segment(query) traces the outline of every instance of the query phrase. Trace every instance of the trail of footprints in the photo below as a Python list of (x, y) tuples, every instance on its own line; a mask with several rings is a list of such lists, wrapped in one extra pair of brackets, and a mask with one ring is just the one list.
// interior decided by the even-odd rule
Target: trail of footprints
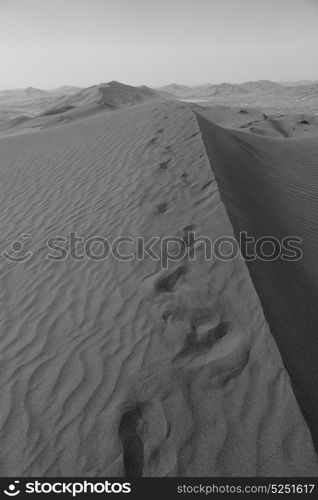
[(143, 458), (144, 452), (143, 433), (144, 421), (142, 413), (142, 409), (139, 405), (125, 412), (121, 419), (119, 427), (119, 436), (123, 446), (123, 456), (125, 475), (127, 477), (138, 477), (142, 476), (143, 468)]
[[(200, 262), (196, 261), (189, 262), (189, 255), (194, 249), (194, 232), (199, 226), (195, 224), (189, 224), (183, 228), (181, 237), (186, 251), (183, 260), (172, 269), (160, 271), (151, 277), (151, 287), (154, 300), (159, 299), (165, 305), (162, 317), (167, 335), (173, 337), (178, 325), (184, 326), (182, 337), (178, 336), (173, 349), (168, 339), (168, 361), (160, 368), (156, 365), (148, 367), (140, 376), (134, 389), (132, 399), (126, 402), (128, 408), (122, 415), (119, 426), (119, 437), (122, 444), (124, 472), (126, 477), (140, 477), (144, 475), (162, 476), (171, 474), (177, 468), (177, 459), (173, 447), (173, 443), (169, 443), (170, 429), (161, 403), (167, 392), (179, 389), (186, 390), (185, 378), (195, 370), (209, 368), (211, 375), (211, 388), (223, 387), (232, 379), (239, 376), (248, 362), (249, 354), (249, 346), (244, 344), (241, 328), (233, 322), (228, 321), (229, 314), (222, 314), (222, 308), (217, 307), (218, 311), (211, 307), (190, 307), (186, 304), (180, 304), (180, 295), (177, 290), (184, 283), (191, 286), (191, 275)], [(173, 158), (158, 163), (158, 170), (164, 172), (169, 168)], [(155, 207), (158, 215), (164, 214), (168, 208), (168, 203), (162, 202)], [(184, 185), (190, 186), (187, 173), (183, 172), (180, 177)], [(149, 146), (157, 144), (158, 136), (154, 136), (148, 143)], [(171, 152), (171, 145), (164, 146), (165, 154)], [(159, 128), (156, 133), (162, 134), (165, 128)], [(213, 180), (203, 186), (202, 190), (214, 182)], [(200, 132), (195, 132), (189, 137), (194, 138)], [(146, 387), (145, 380), (149, 383), (150, 389)], [(171, 352), (173, 358), (169, 358)]]

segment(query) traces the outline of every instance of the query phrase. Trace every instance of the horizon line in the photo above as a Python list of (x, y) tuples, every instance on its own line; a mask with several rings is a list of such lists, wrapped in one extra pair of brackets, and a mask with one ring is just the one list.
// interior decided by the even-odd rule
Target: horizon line
[(310, 84), (318, 83), (318, 79), (306, 79), (306, 78), (295, 80), (275, 80), (264, 78), (263, 79), (236, 81), (223, 81), (219, 83), (214, 83), (210, 82), (191, 84), (177, 82), (173, 81), (166, 84), (156, 86), (144, 84), (135, 85), (117, 80), (103, 81), (91, 85), (83, 86), (76, 84), (65, 83), (55, 87), (43, 87), (31, 85), (24, 87), (14, 87), (0, 88), (0, 92), (11, 91), (19, 91), (31, 89), (52, 92), (64, 87), (71, 87), (78, 88), (79, 90), (101, 85), (105, 84), (116, 83), (129, 86), (138, 87), (146, 86), (152, 89), (158, 89), (173, 85), (187, 87), (191, 88), (207, 86), (218, 86), (226, 84), (229, 85), (242, 85), (248, 83), (269, 82), (279, 84), (283, 86), (285, 84), (302, 84), (307, 81)]

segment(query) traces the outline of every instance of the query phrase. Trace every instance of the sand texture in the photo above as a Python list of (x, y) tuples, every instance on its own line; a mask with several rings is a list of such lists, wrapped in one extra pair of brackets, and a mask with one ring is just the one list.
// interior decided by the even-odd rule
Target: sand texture
[[(90, 114), (47, 129), (0, 139), (1, 246), (3, 250), (23, 233), (33, 234), (25, 249), (34, 252), (29, 261), (18, 264), (0, 260), (2, 304), (1, 313), (0, 410), (0, 475), (5, 476), (305, 476), (318, 475), (318, 464), (310, 432), (293, 392), (291, 382), (265, 318), (255, 287), (272, 324), (271, 303), (277, 303), (273, 332), (299, 394), (304, 390), (304, 406), (312, 404), (310, 378), (317, 388), (313, 365), (313, 334), (308, 329), (307, 309), (297, 322), (296, 306), (311, 308), (317, 304), (314, 285), (316, 236), (309, 214), (316, 208), (316, 196), (311, 179), (315, 176), (316, 142), (292, 142), (286, 160), (288, 142), (220, 129), (205, 118), (198, 118), (189, 105), (166, 101), (126, 106), (115, 112)], [(242, 222), (253, 230), (300, 231), (308, 238), (308, 256), (289, 279), (302, 280), (278, 307), (277, 294), (290, 285), (284, 268), (274, 268), (277, 279), (260, 271), (258, 281), (243, 261), (206, 261), (199, 247), (194, 262), (188, 258), (190, 247), (181, 262), (171, 262), (168, 270), (162, 270), (160, 264), (150, 258), (121, 262), (111, 257), (102, 262), (85, 259), (76, 262), (68, 258), (61, 262), (47, 261), (46, 238), (75, 231), (82, 236), (102, 235), (111, 240), (119, 236), (185, 236), (190, 229), (211, 238), (233, 235), (232, 222), (235, 233)], [(220, 173), (222, 162), (242, 180), (242, 191), (236, 191)], [(256, 194), (250, 197), (258, 218), (246, 214), (245, 205), (252, 183)], [(284, 157), (283, 170), (275, 168)], [(265, 296), (259, 281), (264, 280)], [(254, 178), (251, 168), (259, 168)]]

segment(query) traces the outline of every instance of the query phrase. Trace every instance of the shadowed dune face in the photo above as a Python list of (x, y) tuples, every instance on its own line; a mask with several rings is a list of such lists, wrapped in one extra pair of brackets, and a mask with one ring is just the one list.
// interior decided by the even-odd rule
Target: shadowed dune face
[(318, 400), (317, 396), (318, 374), (318, 307), (318, 145), (315, 139), (294, 139), (288, 141), (256, 137), (248, 134), (221, 129), (206, 118), (198, 114), (199, 125), (210, 161), (211, 167), (216, 177), (222, 198), (233, 226), (237, 239), (241, 231), (247, 231), (249, 235), (258, 238), (269, 235), (281, 239), (287, 236), (302, 237), (303, 258), (297, 262), (289, 262), (279, 259), (274, 262), (267, 262), (256, 260), (248, 263), (250, 273), (264, 309), (265, 316), (282, 354), (283, 360), (291, 378), (298, 401), (310, 427), (316, 447), (318, 449)]
[(317, 475), (318, 466), (309, 431), (297, 404), (275, 343), (271, 335), (245, 264), (239, 259), (230, 262), (205, 260), (199, 247), (196, 259), (190, 260), (191, 238), (180, 262), (172, 262), (164, 271), (158, 262), (147, 257), (137, 260), (134, 247), (126, 250), (136, 258), (124, 262), (110, 257), (103, 261), (65, 259), (61, 261), (47, 261), (46, 239), (58, 235), (65, 237), (72, 231), (86, 238), (99, 235), (112, 241), (119, 236), (143, 236), (147, 242), (153, 236), (177, 236), (185, 240), (189, 231), (215, 239), (233, 232), (208, 161), (195, 115), (187, 105), (160, 102), (139, 105), (111, 113), (103, 113), (39, 132), (0, 139), (1, 248), (5, 249), (24, 232), (33, 235), (24, 248), (34, 254), (27, 262), (18, 264), (0, 259), (0, 272), (2, 300), (0, 350), (0, 474), (6, 476), (289, 476)]

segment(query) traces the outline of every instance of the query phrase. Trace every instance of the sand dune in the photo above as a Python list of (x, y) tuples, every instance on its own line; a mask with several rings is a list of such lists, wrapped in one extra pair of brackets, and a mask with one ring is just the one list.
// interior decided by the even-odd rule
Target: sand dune
[(104, 83), (83, 89), (62, 98), (56, 107), (46, 111), (45, 114), (62, 112), (71, 108), (87, 105), (99, 105), (113, 109), (125, 105), (137, 104), (151, 98), (158, 97), (159, 93), (145, 86), (140, 87), (136, 87), (120, 83), (121, 82), (111, 81), (113, 82)]
[[(1, 92), (0, 95), (0, 132), (1, 136), (22, 134), (36, 130), (40, 130), (91, 116), (101, 112), (110, 111), (114, 111), (122, 107), (138, 104), (147, 101), (152, 101), (168, 97), (161, 92), (156, 91), (145, 86), (137, 87), (126, 85), (115, 81), (96, 85), (83, 89), (79, 89), (72, 87), (62, 87), (50, 93), (46, 92), (49, 97), (30, 101), (26, 100), (23, 105), (19, 102), (18, 108), (9, 104), (4, 100), (5, 105), (9, 106), (10, 112), (6, 119), (1, 121)], [(26, 113), (30, 115), (20, 115), (19, 111), (25, 108)], [(25, 95), (27, 89), (18, 93), (19, 97), (21, 92)]]
[(203, 98), (208, 98), (220, 96), (230, 96), (230, 97), (252, 93), (257, 93), (263, 95), (267, 92), (275, 92), (283, 90), (283, 86), (278, 83), (267, 80), (261, 80), (253, 82), (252, 81), (239, 84), (228, 83), (214, 84), (209, 84), (193, 86), (188, 86), (175, 84), (171, 84), (160, 88), (161, 90), (169, 93), (180, 99)]
[[(189, 260), (190, 247), (181, 262), (171, 262), (167, 271), (150, 258), (121, 262), (111, 257), (104, 261), (82, 260), (46, 261), (46, 239), (57, 235), (66, 236), (72, 230), (85, 237), (101, 235), (111, 240), (119, 236), (186, 236), (190, 229), (213, 239), (233, 232), (208, 159), (195, 113), (185, 104), (156, 102), (127, 107), (113, 113), (102, 113), (31, 134), (1, 138), (1, 248), (5, 248), (23, 233), (33, 234), (26, 248), (34, 254), (25, 264), (0, 261), (2, 287), (0, 389), (0, 471), (3, 476), (190, 476), (304, 476), (317, 475), (318, 465), (310, 433), (293, 394), (290, 381), (270, 332), (245, 263), (239, 259), (229, 262), (204, 260), (199, 247), (196, 261)], [(305, 185), (295, 181), (303, 157), (299, 151), (315, 151), (314, 142), (290, 147), (294, 181), (287, 179), (277, 169), (277, 192), (270, 193), (273, 170), (267, 175), (269, 208), (265, 214), (259, 209), (263, 227), (272, 229), (272, 210), (279, 214), (277, 231), (300, 229), (315, 203), (310, 177), (316, 174), (313, 161), (304, 165)], [(289, 322), (295, 312), (277, 308), (281, 315), (280, 326), (273, 331), (295, 384), (312, 360), (309, 343), (306, 320), (295, 319), (298, 330)], [(200, 126), (210, 155), (217, 154), (208, 145), (224, 141), (229, 166), (258, 155), (242, 134), (235, 137), (200, 118)], [(282, 344), (292, 343), (302, 355), (296, 368), (286, 356)], [(284, 207), (292, 204), (292, 196), (301, 196), (306, 214), (295, 206), (289, 220)], [(309, 254), (304, 264), (305, 285), (311, 286), (309, 270), (315, 256)], [(253, 183), (261, 197), (261, 188), (242, 167), (235, 177)], [(244, 203), (233, 190), (233, 207), (239, 203), (239, 216), (244, 216)], [(288, 307), (303, 305), (301, 282), (294, 291), (300, 294)], [(301, 229), (315, 244), (314, 223)], [(274, 152), (281, 161), (281, 142), (273, 142)], [(220, 168), (214, 170), (224, 198)], [(291, 196), (285, 193), (286, 182), (291, 182)], [(315, 381), (312, 372), (305, 382)], [(235, 231), (241, 219), (233, 220)], [(297, 280), (300, 274), (295, 267), (294, 276)], [(264, 140), (250, 135), (252, 141)], [(298, 331), (306, 333), (300, 340)]]
[(249, 235), (258, 238), (268, 235), (281, 239), (290, 235), (302, 237), (303, 258), (297, 262), (289, 262), (279, 259), (274, 262), (265, 262), (258, 259), (249, 263), (249, 269), (271, 330), (282, 354), (284, 363), (292, 380), (294, 389), (303, 412), (310, 427), (316, 447), (318, 446), (318, 407), (317, 392), (318, 374), (317, 369), (318, 347), (317, 327), (318, 321), (317, 307), (318, 293), (317, 258), (318, 244), (317, 235), (318, 199), (317, 176), (318, 147), (316, 139), (310, 138), (285, 141), (274, 139), (262, 138), (239, 132), (227, 131), (218, 127), (203, 116), (199, 116), (200, 127), (221, 194), (237, 237), (240, 231), (247, 231)]
[(66, 86), (55, 90), (48, 91), (31, 87), (24, 89), (16, 89), (0, 91), (0, 131), (10, 126), (10, 120), (25, 116), (32, 118), (45, 110), (56, 105), (56, 103), (66, 95), (70, 95), (76, 91), (81, 90)]
[(30, 99), (32, 100), (50, 96), (50, 92), (45, 90), (29, 87), (24, 89), (20, 89), (0, 90), (0, 99), (15, 102), (24, 102)]

